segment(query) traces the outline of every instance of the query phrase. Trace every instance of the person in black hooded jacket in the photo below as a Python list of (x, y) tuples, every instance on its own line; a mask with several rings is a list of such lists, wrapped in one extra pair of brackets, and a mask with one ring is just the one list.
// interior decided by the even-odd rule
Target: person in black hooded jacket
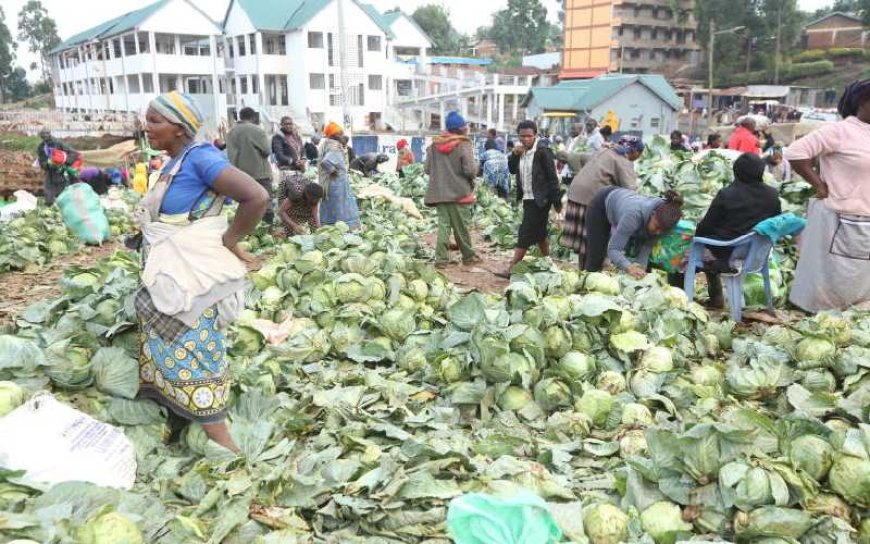
[[(727, 241), (735, 239), (749, 233), (761, 221), (781, 214), (782, 210), (777, 190), (764, 183), (765, 161), (753, 153), (744, 153), (734, 163), (733, 168), (735, 180), (718, 192), (706, 214), (697, 227), (695, 236)], [(719, 273), (730, 271), (729, 261), (733, 249), (729, 247), (711, 247), (710, 249), (716, 260), (707, 264), (709, 290), (712, 305), (721, 307), (724, 301)]]

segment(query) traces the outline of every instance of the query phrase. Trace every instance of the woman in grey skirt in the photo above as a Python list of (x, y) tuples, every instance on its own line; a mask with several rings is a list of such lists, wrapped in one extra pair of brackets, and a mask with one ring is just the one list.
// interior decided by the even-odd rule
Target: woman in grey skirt
[(640, 156), (644, 149), (644, 144), (639, 138), (632, 136), (623, 136), (614, 148), (601, 150), (592, 156), (580, 172), (575, 175), (568, 192), (564, 224), (560, 244), (576, 252), (579, 257), (579, 268), (584, 269), (586, 264), (587, 248), (587, 238), (586, 219), (588, 208), (597, 192), (602, 188), (614, 186), (635, 190), (637, 186), (637, 179), (633, 164)]

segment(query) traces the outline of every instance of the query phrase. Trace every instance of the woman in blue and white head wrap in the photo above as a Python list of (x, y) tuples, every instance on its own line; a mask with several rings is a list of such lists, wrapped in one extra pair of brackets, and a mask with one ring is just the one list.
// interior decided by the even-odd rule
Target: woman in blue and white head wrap
[(622, 187), (636, 190), (637, 182), (633, 164), (640, 156), (644, 149), (644, 144), (640, 138), (633, 136), (622, 136), (613, 147), (603, 149), (593, 154), (580, 172), (575, 175), (568, 192), (564, 224), (560, 244), (578, 253), (580, 269), (584, 269), (586, 263), (587, 243), (586, 217), (589, 205), (597, 192), (604, 187)]

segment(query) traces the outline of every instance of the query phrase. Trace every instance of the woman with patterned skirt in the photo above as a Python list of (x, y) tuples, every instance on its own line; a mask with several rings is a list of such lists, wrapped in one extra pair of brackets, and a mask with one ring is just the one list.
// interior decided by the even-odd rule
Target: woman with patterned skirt
[[(203, 117), (195, 100), (188, 95), (173, 91), (159, 96), (150, 103), (146, 116), (146, 133), (153, 148), (167, 151), (170, 157), (158, 180), (141, 201), (134, 216), (142, 229), (142, 284), (134, 299), (141, 329), (140, 380), (140, 397), (152, 399), (170, 410), (174, 420), (200, 423), (211, 441), (238, 452), (225, 421), (230, 390), (230, 383), (222, 331), (242, 309), (246, 267), (254, 258), (238, 246), (239, 241), (254, 229), (266, 210), (269, 195), (255, 180), (229, 164), (225, 156), (211, 144), (195, 142), (194, 138), (202, 124)], [(240, 205), (231, 225), (219, 212), (228, 197)]]

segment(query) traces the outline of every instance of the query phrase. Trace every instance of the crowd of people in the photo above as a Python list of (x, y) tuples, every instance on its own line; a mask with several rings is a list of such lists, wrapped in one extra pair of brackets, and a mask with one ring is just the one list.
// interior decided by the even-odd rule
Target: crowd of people
[[(341, 221), (355, 228), (361, 216), (347, 176), (355, 160), (342, 126), (332, 122), (323, 129), (321, 138), (304, 142), (291, 118), (282, 119), (280, 133), (270, 139), (256, 123), (254, 112), (244, 109), (227, 138), (225, 153), (212, 144), (195, 141), (204, 117), (192, 96), (174, 91), (159, 96), (148, 105), (146, 133), (152, 148), (165, 152), (167, 159), (134, 214), (143, 234), (141, 245), (144, 267), (135, 305), (142, 334), (140, 361), (141, 394), (168, 408), (176, 431), (188, 422), (199, 422), (211, 440), (238, 452), (226, 424), (229, 377), (222, 330), (242, 310), (247, 265), (255, 260), (240, 244), (262, 219), (277, 215), (288, 237)], [(507, 277), (532, 246), (548, 256), (551, 212), (565, 211), (562, 243), (578, 253), (580, 269), (599, 272), (607, 259), (617, 269), (639, 279), (650, 272), (650, 252), (656, 240), (673, 229), (682, 216), (682, 197), (671, 190), (659, 198), (639, 194), (633, 164), (645, 149), (638, 137), (622, 136), (612, 143), (609, 128), (592, 123), (574, 127), (567, 143), (542, 136), (534, 122), (524, 120), (516, 128), (517, 142), (506, 142), (496, 134), (487, 134), (483, 153), (476, 157), (466, 120), (456, 111), (446, 116), (446, 132), (435, 137), (426, 151), (425, 170), (430, 180), (424, 203), (436, 209), (438, 220), (435, 266), (448, 267), (450, 246), (457, 248), (465, 265), (480, 263), (469, 233), (478, 175), (502, 198), (514, 194), (523, 213), (513, 259), (499, 275)], [(849, 85), (838, 105), (843, 121), (827, 124), (780, 152), (744, 118), (727, 145), (741, 154), (734, 162), (734, 181), (717, 194), (695, 234), (726, 241), (748, 233), (761, 222), (781, 213), (777, 191), (762, 180), (772, 163), (761, 155), (769, 146), (778, 166), (787, 160), (796, 173), (813, 186), (816, 198), (811, 201), (790, 301), (809, 312), (845, 308), (870, 300), (870, 163), (870, 79)], [(722, 304), (720, 274), (731, 272), (731, 251), (723, 247), (705, 264), (712, 305)], [(44, 133), (39, 163), (74, 164), (73, 152)], [(272, 210), (270, 157), (274, 157), (280, 171), (277, 214)], [(400, 142), (399, 170), (413, 162), (405, 142)], [(220, 212), (229, 198), (239, 205), (231, 222)], [(671, 149), (689, 153), (681, 134), (671, 134)], [(309, 181), (302, 172), (316, 162), (318, 181)], [(58, 182), (50, 169), (45, 181), (56, 195)], [(712, 134), (707, 143), (714, 149), (723, 142)], [(363, 157), (363, 165), (380, 163), (380, 157)], [(679, 273), (668, 278), (680, 286)]]

